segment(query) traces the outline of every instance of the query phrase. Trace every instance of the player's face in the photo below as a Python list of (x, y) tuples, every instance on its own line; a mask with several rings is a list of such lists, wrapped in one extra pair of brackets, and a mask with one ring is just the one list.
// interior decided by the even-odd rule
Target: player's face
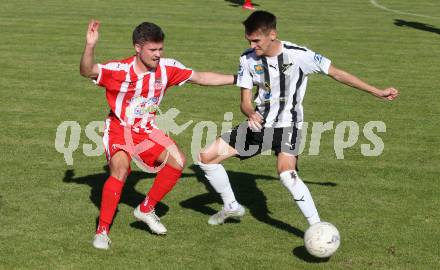
[(151, 69), (155, 69), (158, 65), (163, 53), (163, 46), (164, 46), (163, 42), (146, 42), (142, 45), (138, 44), (135, 45), (135, 49), (137, 53), (137, 55), (140, 60), (145, 66), (146, 68)]
[(247, 33), (245, 34), (245, 38), (249, 41), (250, 47), (254, 49), (257, 56), (269, 56), (270, 53), (272, 49), (272, 46), (273, 42), (276, 38), (276, 31), (274, 30), (269, 31), (268, 33), (264, 33), (263, 31), (259, 30), (252, 33)]

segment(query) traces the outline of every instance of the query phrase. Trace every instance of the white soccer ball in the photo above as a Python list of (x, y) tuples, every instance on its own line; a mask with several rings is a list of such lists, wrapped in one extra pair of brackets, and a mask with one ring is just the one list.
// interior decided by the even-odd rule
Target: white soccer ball
[(307, 250), (310, 254), (316, 257), (321, 258), (326, 258), (332, 256), (336, 252), (340, 245), (340, 236), (339, 232), (335, 226), (330, 223), (326, 222), (318, 222), (309, 227), (306, 231), (304, 237), (304, 243)]

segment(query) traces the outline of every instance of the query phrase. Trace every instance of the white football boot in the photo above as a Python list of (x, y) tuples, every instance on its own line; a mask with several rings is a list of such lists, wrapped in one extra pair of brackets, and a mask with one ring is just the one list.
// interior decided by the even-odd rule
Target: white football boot
[(99, 249), (108, 250), (111, 244), (111, 241), (109, 237), (108, 236), (106, 231), (102, 231), (101, 233), (95, 235), (92, 243), (95, 248)]
[(156, 215), (154, 210), (150, 211), (151, 212), (145, 213), (140, 211), (140, 206), (138, 205), (134, 211), (133, 213), (136, 219), (145, 223), (148, 225), (152, 232), (160, 235), (164, 235), (168, 232), (164, 225), (160, 222), (160, 218)]
[(245, 210), (243, 206), (239, 205), (237, 209), (235, 210), (225, 210), (224, 208), (215, 214), (210, 217), (208, 221), (208, 224), (213, 225), (219, 225), (224, 223), (226, 219), (230, 218), (232, 219), (236, 219), (238, 220), (245, 215)]

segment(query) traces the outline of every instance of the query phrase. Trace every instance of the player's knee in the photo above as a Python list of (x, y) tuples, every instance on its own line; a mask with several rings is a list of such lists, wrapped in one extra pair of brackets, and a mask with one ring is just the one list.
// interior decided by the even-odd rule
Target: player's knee
[(110, 169), (111, 176), (112, 176), (123, 182), (125, 182), (125, 180), (127, 177), (130, 171), (131, 170), (127, 167), (123, 166), (117, 166)]
[(186, 158), (185, 153), (184, 155), (181, 151), (179, 154), (179, 165), (180, 165), (182, 169), (186, 166)]
[(199, 152), (197, 156), (197, 160), (200, 164), (201, 161), (201, 163), (205, 163), (206, 162), (206, 158), (204, 154)]
[(295, 171), (296, 169), (296, 158), (294, 159), (289, 159), (281, 161), (279, 159), (277, 163), (277, 168), (278, 174), (280, 174), (286, 171)]
[(174, 155), (168, 160), (167, 164), (172, 167), (176, 169), (183, 170), (186, 165), (186, 159), (185, 155), (181, 152), (179, 151), (178, 153)]
[(198, 161), (204, 164), (210, 164), (214, 163), (214, 159), (211, 157), (213, 156), (208, 153), (200, 152), (202, 153), (199, 153), (198, 157)]
[(119, 151), (112, 157), (109, 163), (110, 172), (111, 176), (112, 176), (118, 179), (123, 182), (124, 182), (127, 176), (129, 175), (130, 171), (130, 161), (126, 154), (124, 152), (120, 151)]
[(288, 165), (278, 165), (277, 168), (278, 174), (280, 174), (286, 171), (290, 171), (293, 170), (292, 166)]

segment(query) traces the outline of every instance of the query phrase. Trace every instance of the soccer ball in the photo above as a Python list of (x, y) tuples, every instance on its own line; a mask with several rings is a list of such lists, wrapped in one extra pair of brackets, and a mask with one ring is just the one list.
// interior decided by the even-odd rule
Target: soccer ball
[(318, 222), (309, 227), (306, 231), (304, 237), (304, 243), (307, 250), (310, 254), (316, 257), (321, 258), (325, 258), (329, 257), (334, 254), (340, 245), (340, 236), (338, 231), (336, 227), (330, 223), (326, 222)]

